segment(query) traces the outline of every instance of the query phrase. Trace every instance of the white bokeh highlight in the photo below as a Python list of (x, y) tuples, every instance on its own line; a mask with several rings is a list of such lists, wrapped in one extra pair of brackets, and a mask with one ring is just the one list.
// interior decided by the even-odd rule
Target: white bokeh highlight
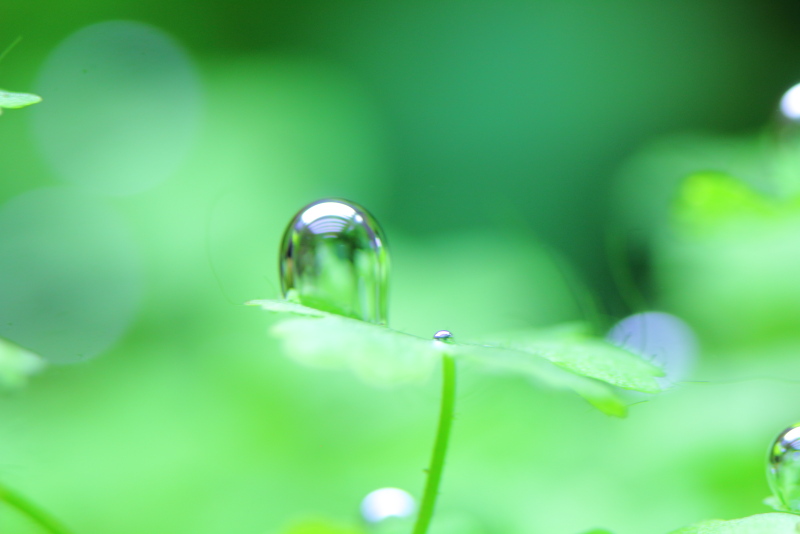
[(410, 516), (416, 512), (416, 505), (414, 499), (408, 492), (397, 488), (388, 487), (376, 490), (368, 494), (363, 500), (361, 504), (361, 512), (364, 519), (368, 522), (373, 523), (377, 523), (391, 517), (396, 517), (401, 518)]
[(800, 120), (800, 84), (797, 84), (785, 92), (780, 102), (780, 109), (782, 114), (787, 118), (791, 120)]

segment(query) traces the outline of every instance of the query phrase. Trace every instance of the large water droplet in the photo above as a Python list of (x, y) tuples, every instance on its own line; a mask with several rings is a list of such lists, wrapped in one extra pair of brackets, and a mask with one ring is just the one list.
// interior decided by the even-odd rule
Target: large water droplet
[(381, 228), (372, 216), (360, 205), (340, 199), (323, 199), (310, 204), (299, 211), (291, 221), (284, 234), (280, 254), (280, 264), (282, 291), (286, 299), (314, 308), (379, 324), (386, 324), (389, 262), (388, 252)]
[(769, 451), (767, 477), (773, 493), (786, 509), (795, 512), (800, 511), (800, 422), (779, 433)]

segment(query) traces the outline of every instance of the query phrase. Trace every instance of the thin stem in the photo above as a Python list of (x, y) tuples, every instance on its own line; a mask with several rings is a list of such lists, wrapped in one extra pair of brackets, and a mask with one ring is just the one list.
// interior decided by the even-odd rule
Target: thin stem
[(439, 490), (450, 433), (452, 425), (455, 400), (456, 376), (456, 368), (454, 358), (445, 354), (442, 358), (443, 369), (442, 382), (442, 393), (440, 414), (438, 428), (430, 465), (427, 471), (427, 479), (419, 512), (413, 534), (426, 534), (433, 516), (434, 509)]
[(18, 493), (5, 486), (0, 485), (0, 502), (4, 502), (40, 526), (47, 532), (54, 534), (70, 534), (69, 530), (57, 520), (39, 507)]
[(2, 61), (9, 52), (22, 40), (22, 36), (18, 36), (1, 54), (0, 52), (0, 61)]
[(621, 233), (621, 230), (607, 230), (606, 239), (607, 255), (612, 276), (624, 303), (629, 308), (631, 313), (637, 313), (647, 309), (647, 301), (638, 286), (631, 268), (628, 247)]

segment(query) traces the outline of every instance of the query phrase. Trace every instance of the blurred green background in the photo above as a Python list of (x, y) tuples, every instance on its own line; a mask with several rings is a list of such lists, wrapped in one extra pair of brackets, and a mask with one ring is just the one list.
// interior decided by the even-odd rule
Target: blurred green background
[[(392, 252), (390, 326), (426, 337), (445, 327), (464, 339), (576, 320), (590, 321), (601, 335), (620, 318), (645, 308), (672, 312), (692, 326), (701, 348), (692, 372), (677, 387), (656, 398), (632, 397), (629, 419), (611, 420), (570, 396), (535, 390), (522, 381), (462, 369), (457, 420), (434, 533), (574, 534), (601, 526), (619, 534), (661, 533), (701, 519), (765, 513), (764, 451), (777, 432), (800, 418), (800, 211), (794, 208), (800, 177), (792, 126), (776, 117), (779, 98), (800, 76), (800, 8), (788, 1), (611, 2), (503, 1), (372, 3), (344, 2), (75, 2), (66, 7), (50, 0), (0, 4), (0, 50), (21, 34), (23, 41), (0, 62), (0, 88), (41, 93), (44, 103), (0, 115), (0, 335), (36, 351), (55, 363), (26, 388), (0, 397), (0, 480), (33, 497), (82, 534), (277, 533), (309, 517), (358, 524), (360, 500), (373, 489), (394, 485), (418, 496), (434, 430), (438, 399), (437, 380), (420, 388), (373, 390), (347, 374), (296, 368), (265, 333), (271, 318), (241, 302), (278, 296), (277, 247), (287, 221), (306, 203), (325, 196), (347, 197), (367, 207), (384, 226)], [(670, 210), (682, 179), (696, 170), (731, 173), (770, 207), (768, 217), (735, 206), (710, 222), (700, 218), (715, 202)], [(38, 530), (0, 506), (0, 532), (31, 534)]]

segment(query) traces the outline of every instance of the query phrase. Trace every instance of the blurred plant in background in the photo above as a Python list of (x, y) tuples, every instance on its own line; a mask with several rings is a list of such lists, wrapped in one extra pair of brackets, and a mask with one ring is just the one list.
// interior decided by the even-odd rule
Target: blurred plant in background
[[(416, 491), (427, 453), (438, 391), (434, 380), (401, 392), (367, 389), (342, 372), (310, 373), (287, 363), (260, 315), (240, 303), (279, 295), (276, 252), (284, 225), (299, 205), (324, 196), (347, 197), (369, 206), (386, 228), (395, 259), (390, 312), (394, 328), (427, 337), (440, 328), (482, 336), (570, 321), (592, 320), (595, 330), (658, 360), (671, 350), (653, 342), (665, 321), (648, 314), (609, 332), (610, 326), (636, 313), (670, 313), (700, 348), (673, 389), (658, 398), (630, 397), (630, 418), (620, 422), (592, 412), (580, 400), (530, 389), (519, 379), (499, 376), (486, 380), (467, 367), (461, 371), (458, 420), (439, 507), (440, 532), (577, 534), (601, 526), (616, 534), (664, 533), (694, 522), (767, 512), (763, 453), (778, 431), (797, 420), (800, 391), (797, 284), (796, 145), (791, 119), (773, 117), (781, 94), (798, 80), (798, 8), (787, 2), (610, 3), (600, 9), (586, 1), (365, 4), (300, 2), (104, 3), (86, 0), (65, 11), (50, 3), (11, 2), (0, 7), (0, 42), (23, 41), (0, 65), (2, 87), (44, 95), (41, 105), (0, 115), (0, 335), (52, 364), (24, 389), (0, 397), (0, 479), (52, 510), (78, 532), (153, 533), (315, 532), (324, 517), (344, 526), (359, 519), (361, 499), (381, 487)], [(35, 527), (0, 507), (0, 531), (33, 534)], [(623, 246), (607, 259), (607, 233)], [(622, 270), (630, 271), (622, 290), (612, 280)]]

